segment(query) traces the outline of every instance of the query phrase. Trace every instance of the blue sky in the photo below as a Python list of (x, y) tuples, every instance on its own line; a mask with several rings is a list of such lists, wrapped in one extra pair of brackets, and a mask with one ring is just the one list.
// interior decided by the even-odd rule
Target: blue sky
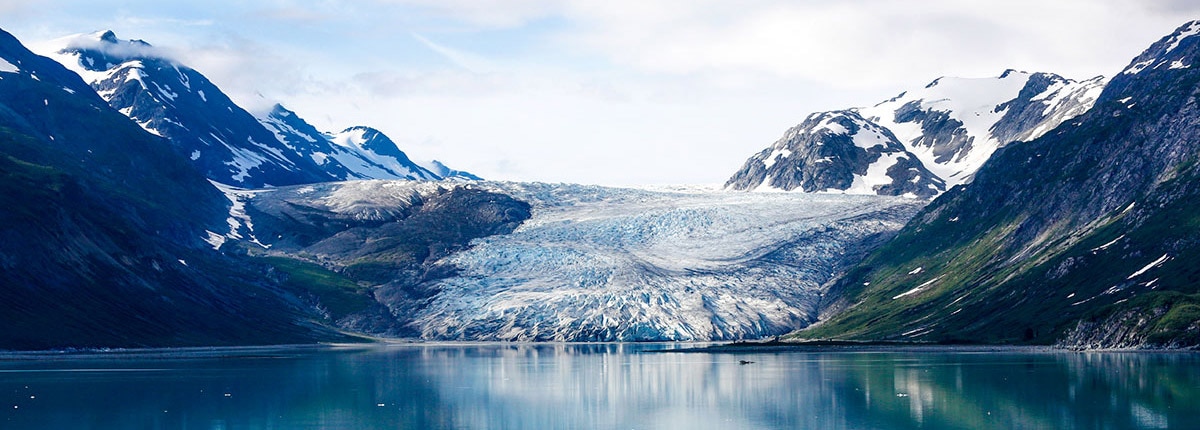
[(940, 76), (994, 77), (1007, 68), (1054, 72), (1077, 80), (1116, 73), (1144, 48), (1189, 19), (1200, 18), (1200, 2), (1184, 0), (1090, 0), (1030, 1), (897, 0), (791, 1), (642, 0), (638, 1), (503, 0), (148, 1), (0, 0), (0, 26), (30, 45), (70, 34), (112, 29), (122, 38), (145, 39), (205, 74), (239, 102), (254, 110), (279, 101), (324, 130), (334, 131), (357, 124), (381, 128), (415, 158), (434, 158), (492, 179), (620, 185), (723, 182), (749, 156), (767, 146), (810, 112), (872, 104)]

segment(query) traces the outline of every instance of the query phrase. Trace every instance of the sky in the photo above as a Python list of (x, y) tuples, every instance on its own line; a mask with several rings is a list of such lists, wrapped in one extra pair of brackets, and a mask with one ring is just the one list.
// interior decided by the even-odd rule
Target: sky
[(210, 78), (236, 101), (253, 112), (280, 102), (320, 129), (332, 132), (360, 124), (381, 129), (414, 159), (434, 159), (489, 179), (614, 185), (721, 184), (751, 156), (771, 144), (811, 112), (871, 105), (941, 76), (996, 77), (1006, 69), (1051, 72), (1079, 80), (1119, 72), (1135, 55), (1188, 20), (1200, 18), (1200, 2), (1189, 0), (918, 0), (740, 0), (319, 0), (207, 1), (0, 0), (0, 27), (32, 46), (67, 35), (111, 29), (122, 39), (144, 39)]

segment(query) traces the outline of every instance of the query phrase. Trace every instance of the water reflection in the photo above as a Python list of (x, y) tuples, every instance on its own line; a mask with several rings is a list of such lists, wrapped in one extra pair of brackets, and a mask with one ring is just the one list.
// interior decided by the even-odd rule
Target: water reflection
[(760, 428), (911, 429), (964, 428), (1177, 428), (1191, 426), (1200, 410), (1200, 358), (1195, 354), (1093, 353), (866, 352), (802, 352), (743, 354), (683, 354), (641, 353), (663, 345), (513, 345), (408, 345), (324, 351), (283, 350), (222, 358), (156, 357), (76, 358), (47, 361), (0, 361), (0, 429), (97, 429), (490, 428), (536, 429), (587, 428)]

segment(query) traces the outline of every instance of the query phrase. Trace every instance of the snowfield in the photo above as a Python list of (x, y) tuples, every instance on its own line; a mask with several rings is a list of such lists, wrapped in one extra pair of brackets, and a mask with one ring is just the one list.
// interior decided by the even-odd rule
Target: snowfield
[(598, 341), (724, 340), (769, 337), (814, 323), (822, 286), (882, 239), (898, 230), (922, 205), (909, 199), (872, 196), (638, 190), (575, 185), (520, 183), (479, 183), (471, 185), (509, 194), (533, 204), (533, 216), (512, 234), (478, 239), (470, 249), (446, 258), (461, 270), (454, 276), (434, 282), (438, 293), (413, 319), (421, 338), (437, 340)]

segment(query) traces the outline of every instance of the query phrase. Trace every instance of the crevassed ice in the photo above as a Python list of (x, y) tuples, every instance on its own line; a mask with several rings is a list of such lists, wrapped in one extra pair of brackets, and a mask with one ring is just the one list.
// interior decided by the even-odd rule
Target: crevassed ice
[(418, 314), (414, 325), (424, 338), (450, 340), (634, 341), (671, 340), (721, 340), (764, 337), (784, 333), (814, 322), (821, 286), (842, 270), (865, 237), (898, 230), (919, 206), (905, 199), (877, 196), (729, 193), (674, 193), (564, 185), (490, 183), (486, 185), (533, 203), (534, 216), (512, 234), (479, 239), (471, 249), (448, 258), (461, 270), (456, 276), (438, 281), (431, 287), (441, 292)]

